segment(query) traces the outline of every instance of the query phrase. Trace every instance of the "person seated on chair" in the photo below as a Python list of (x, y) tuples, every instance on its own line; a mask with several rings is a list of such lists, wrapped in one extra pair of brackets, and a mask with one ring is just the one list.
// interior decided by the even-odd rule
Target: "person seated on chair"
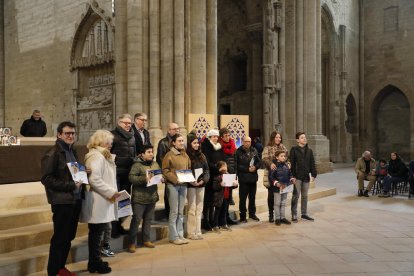
[[(375, 171), (376, 165), (376, 161), (371, 157), (371, 153), (369, 151), (365, 151), (362, 155), (357, 161), (355, 167), (355, 172), (357, 173), (358, 185), (358, 195), (359, 197), (363, 196), (368, 197), (370, 196), (368, 194), (374, 184), (376, 180)], [(364, 180), (368, 180), (370, 182), (369, 183), (366, 189), (364, 191)]]
[(400, 156), (399, 156), (397, 152), (392, 152), (391, 154), (391, 158), (388, 165), (388, 173), (387, 177), (384, 178), (384, 182), (383, 193), (378, 197), (388, 197), (390, 196), (389, 192), (393, 183), (398, 183), (406, 180), (407, 176), (408, 169), (407, 168)]
[(378, 163), (376, 168), (376, 172), (377, 180), (381, 180), (382, 181), (388, 174), (388, 165), (386, 160), (384, 159), (380, 159)]
[(408, 170), (408, 176), (407, 178), (409, 182), (410, 186), (409, 194), (409, 198), (413, 197), (414, 195), (414, 161), (412, 161), (409, 163)]

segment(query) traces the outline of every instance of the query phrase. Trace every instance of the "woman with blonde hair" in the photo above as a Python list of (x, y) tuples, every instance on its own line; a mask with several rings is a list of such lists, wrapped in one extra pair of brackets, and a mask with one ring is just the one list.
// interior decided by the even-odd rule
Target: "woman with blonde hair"
[[(83, 208), (81, 221), (88, 223), (89, 232), (88, 239), (89, 256), (88, 271), (92, 273), (97, 272), (101, 274), (111, 273), (111, 269), (106, 262), (103, 262), (100, 256), (100, 247), (101, 239), (107, 224), (112, 221), (117, 220), (117, 210), (115, 200), (120, 194), (117, 190), (115, 156), (110, 151), (113, 139), (113, 135), (108, 130), (97, 130), (90, 138), (87, 147), (89, 150), (85, 157), (85, 165), (92, 170), (89, 176), (90, 191), (88, 193), (89, 200), (85, 200)], [(89, 202), (91, 206), (84, 206)]]

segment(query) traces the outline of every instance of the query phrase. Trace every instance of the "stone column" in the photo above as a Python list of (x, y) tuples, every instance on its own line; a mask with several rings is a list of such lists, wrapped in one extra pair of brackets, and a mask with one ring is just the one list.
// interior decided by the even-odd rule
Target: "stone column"
[(174, 121), (179, 125), (181, 134), (186, 134), (185, 123), (185, 70), (184, 47), (184, 29), (184, 22), (185, 17), (184, 0), (175, 0), (174, 3)]
[(115, 1), (115, 7), (116, 17), (114, 46), (115, 56), (115, 84), (116, 82), (115, 89), (115, 108), (114, 112), (113, 121), (116, 122), (116, 118), (118, 114), (124, 113), (128, 111), (127, 103), (128, 99), (127, 94), (127, 65), (126, 61), (127, 37), (127, 8), (126, 1)]
[(206, 1), (192, 0), (190, 2), (191, 31), (190, 50), (191, 54), (190, 61), (190, 80), (191, 102), (191, 106), (190, 113), (206, 113), (206, 40)]
[(207, 84), (206, 88), (207, 98), (207, 105), (206, 110), (208, 114), (215, 114), (215, 124), (217, 125), (217, 73), (217, 34), (217, 0), (207, 0), (207, 45), (206, 49), (207, 61)]
[(128, 80), (127, 84), (128, 90), (128, 112), (133, 114), (139, 111), (143, 110), (142, 101), (143, 97), (142, 88), (142, 45), (142, 1), (134, 0), (128, 0), (127, 3), (127, 74)]
[(161, 111), (161, 126), (163, 130), (167, 129), (169, 123), (173, 121), (173, 107), (174, 85), (174, 47), (173, 42), (174, 30), (173, 26), (174, 26), (173, 14), (174, 8), (172, 0), (164, 0), (160, 2), (160, 19), (161, 25), (160, 27), (161, 31), (160, 40), (161, 50), (160, 55), (161, 61), (161, 69), (160, 67), (161, 75), (161, 105), (160, 103)]
[(295, 13), (295, 22), (296, 30), (295, 28), (296, 38), (296, 43), (295, 47), (296, 51), (295, 53), (296, 69), (295, 71), (296, 75), (296, 109), (296, 128), (294, 132), (302, 131), (305, 129), (304, 120), (304, 73), (303, 75), (304, 61), (303, 39), (304, 33), (303, 27), (304, 23), (304, 0), (296, 0)]
[(5, 58), (4, 37), (4, 1), (0, 0), (0, 54), (0, 126), (5, 126), (5, 73)]
[(140, 87), (141, 89), (142, 97), (141, 101), (142, 109), (136, 112), (144, 112), (149, 115), (149, 99), (151, 96), (149, 93), (149, 61), (151, 57), (149, 53), (150, 49), (149, 48), (149, 5), (151, 1), (142, 1), (142, 48), (142, 83)]
[(161, 110), (160, 105), (160, 23), (160, 12), (159, 1), (154, 1), (150, 0), (149, 3), (149, 117), (149, 130), (153, 145), (154, 145), (164, 136), (161, 130), (160, 115)]

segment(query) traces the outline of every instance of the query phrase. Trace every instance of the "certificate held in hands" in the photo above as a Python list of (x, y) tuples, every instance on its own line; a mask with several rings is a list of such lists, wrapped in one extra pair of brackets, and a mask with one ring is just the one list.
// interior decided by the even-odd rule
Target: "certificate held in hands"
[(162, 181), (162, 177), (163, 177), (161, 168), (156, 170), (146, 170), (147, 179), (148, 179), (147, 183), (147, 187), (154, 185), (160, 184)]
[(68, 162), (67, 165), (71, 173), (72, 179), (76, 182), (80, 182), (84, 184), (89, 184), (85, 166), (76, 162)]
[(223, 182), (225, 187), (232, 187), (234, 186), (234, 182), (236, 179), (236, 174), (223, 174)]
[(178, 178), (178, 182), (183, 183), (194, 182), (196, 181), (194, 175), (193, 175), (191, 170), (177, 170), (176, 173)]

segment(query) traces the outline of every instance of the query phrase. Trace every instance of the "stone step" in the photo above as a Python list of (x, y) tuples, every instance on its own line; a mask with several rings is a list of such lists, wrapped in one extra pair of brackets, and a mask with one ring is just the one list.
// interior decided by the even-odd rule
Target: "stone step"
[(0, 220), (1, 222), (0, 227), (0, 231), (14, 228), (18, 228), (26, 226), (44, 223), (52, 221), (52, 215), (50, 205), (43, 205), (41, 206), (10, 210), (4, 210), (0, 211)]

